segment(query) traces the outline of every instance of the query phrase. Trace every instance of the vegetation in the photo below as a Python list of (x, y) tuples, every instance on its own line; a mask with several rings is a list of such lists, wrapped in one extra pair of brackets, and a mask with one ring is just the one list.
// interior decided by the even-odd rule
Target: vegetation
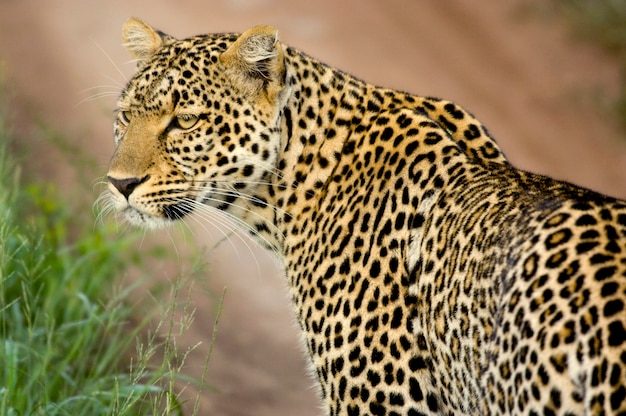
[[(35, 415), (174, 415), (182, 413), (176, 392), (183, 388), (178, 382), (199, 383), (203, 381), (185, 379), (179, 374), (187, 352), (179, 352), (171, 336), (185, 328), (192, 315), (188, 309), (178, 318), (181, 306), (177, 295), (174, 302), (141, 322), (131, 321), (137, 312), (128, 300), (133, 288), (115, 289), (126, 269), (145, 264), (133, 249), (138, 237), (129, 232), (121, 236), (113, 225), (101, 224), (94, 227), (92, 219), (88, 202), (75, 208), (64, 202), (52, 185), (22, 185), (6, 144), (12, 140), (3, 118), (0, 114), (0, 416)], [(155, 321), (160, 323), (150, 333), (147, 329)], [(161, 364), (155, 362), (155, 356), (161, 357)]]
[(549, 7), (551, 12), (565, 15), (574, 31), (580, 36), (598, 44), (616, 56), (621, 69), (621, 84), (618, 98), (615, 106), (617, 114), (626, 130), (626, 1), (622, 0), (553, 0), (547, 3), (538, 3), (544, 7)]
[(618, 56), (622, 65), (626, 65), (626, 3), (622, 0), (566, 0), (558, 3), (562, 9), (573, 22), (573, 27), (581, 34), (597, 42)]

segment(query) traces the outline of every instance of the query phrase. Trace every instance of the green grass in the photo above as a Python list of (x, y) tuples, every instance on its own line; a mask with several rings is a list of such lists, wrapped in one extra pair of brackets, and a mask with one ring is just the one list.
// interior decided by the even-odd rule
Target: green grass
[(133, 289), (121, 287), (120, 279), (130, 267), (140, 269), (150, 260), (136, 253), (137, 235), (130, 233), (120, 235), (113, 224), (93, 225), (90, 204), (68, 204), (53, 185), (26, 185), (20, 182), (19, 171), (7, 146), (11, 139), (0, 107), (0, 416), (35, 415), (181, 415), (178, 393), (190, 383), (204, 387), (204, 380), (188, 380), (180, 372), (188, 351), (178, 351), (173, 336), (184, 330), (191, 318), (191, 311), (184, 310), (181, 318), (174, 318), (187, 301), (178, 292), (179, 284), (172, 289), (175, 293), (173, 302), (147, 314), (143, 321), (136, 322), (137, 311), (129, 296)]

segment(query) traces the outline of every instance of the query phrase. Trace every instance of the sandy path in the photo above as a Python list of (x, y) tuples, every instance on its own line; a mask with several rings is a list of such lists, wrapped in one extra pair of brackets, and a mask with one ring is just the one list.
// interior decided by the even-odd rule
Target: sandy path
[[(531, 18), (511, 2), (483, 1), (479, 9), (462, 0), (448, 0), (424, 4), (399, 0), (323, 1), (219, 1), (181, 0), (175, 6), (146, 0), (94, 2), (75, 0), (59, 2), (23, 1), (0, 1), (0, 60), (16, 93), (16, 117), (27, 135), (32, 119), (39, 119), (68, 136), (74, 143), (93, 152), (103, 173), (112, 149), (110, 122), (113, 97), (83, 101), (96, 93), (115, 93), (134, 69), (120, 43), (120, 27), (126, 18), (133, 14), (172, 34), (182, 36), (211, 31), (240, 31), (262, 22), (279, 28), (283, 40), (325, 61), (375, 83), (423, 94), (440, 96), (457, 101), (477, 115), (490, 129), (509, 157), (517, 166), (568, 180), (616, 196), (626, 197), (626, 142), (618, 140), (617, 127), (597, 110), (596, 92), (616, 90), (617, 73), (606, 56), (591, 47), (572, 40), (560, 25)], [(201, 414), (236, 415), (318, 415), (312, 382), (307, 378), (278, 265), (268, 254), (234, 237), (232, 244), (224, 243), (209, 255), (210, 273), (205, 282), (216, 294), (228, 285), (224, 312), (207, 378), (220, 392), (203, 394)], [(193, 325), (178, 342), (181, 348), (203, 342), (188, 358), (186, 373), (197, 377), (201, 372), (215, 314), (216, 298), (198, 289), (191, 300), (197, 309)], [(59, 169), (60, 156), (41, 139), (34, 138), (30, 144), (45, 149), (37, 161), (38, 171), (65, 184), (75, 184), (71, 169)], [(208, 231), (194, 233), (200, 244), (211, 247), (223, 232), (207, 224)], [(154, 277), (163, 280), (176, 273), (170, 270)]]

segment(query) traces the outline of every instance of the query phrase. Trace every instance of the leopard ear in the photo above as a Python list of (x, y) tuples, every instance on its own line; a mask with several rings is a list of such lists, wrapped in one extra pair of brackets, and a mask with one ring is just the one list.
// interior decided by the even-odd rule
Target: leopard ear
[(284, 86), (285, 68), (282, 46), (278, 40), (278, 31), (270, 26), (257, 26), (246, 31), (220, 56), (220, 60), (226, 67), (236, 86), (253, 93), (266, 91), (271, 100)]
[(141, 68), (159, 49), (175, 40), (174, 38), (159, 31), (154, 29), (144, 22), (136, 18), (131, 17), (123, 24), (122, 34), (124, 45), (128, 50), (137, 63), (138, 68)]

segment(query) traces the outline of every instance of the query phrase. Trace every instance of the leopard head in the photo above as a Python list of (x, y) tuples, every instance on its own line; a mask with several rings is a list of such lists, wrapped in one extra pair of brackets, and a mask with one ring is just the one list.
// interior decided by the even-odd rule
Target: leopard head
[(198, 207), (209, 205), (226, 211), (246, 204), (232, 204), (239, 198), (249, 202), (258, 183), (263, 183), (274, 168), (280, 147), (279, 124), (281, 110), (287, 95), (283, 49), (277, 38), (276, 30), (266, 26), (254, 27), (240, 35), (230, 34), (208, 35), (179, 40), (154, 29), (138, 19), (131, 18), (124, 24), (123, 41), (139, 68), (119, 97), (114, 125), (115, 147), (108, 173), (108, 189), (113, 207), (130, 223), (151, 228), (162, 226), (184, 217)]

